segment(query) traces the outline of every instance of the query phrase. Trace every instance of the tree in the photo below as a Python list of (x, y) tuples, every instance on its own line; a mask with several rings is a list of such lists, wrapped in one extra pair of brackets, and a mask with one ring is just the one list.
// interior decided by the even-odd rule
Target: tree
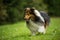
[(49, 5), (48, 6), (49, 15), (54, 16), (60, 16), (60, 10), (59, 12), (60, 8), (60, 0), (44, 0), (45, 3)]

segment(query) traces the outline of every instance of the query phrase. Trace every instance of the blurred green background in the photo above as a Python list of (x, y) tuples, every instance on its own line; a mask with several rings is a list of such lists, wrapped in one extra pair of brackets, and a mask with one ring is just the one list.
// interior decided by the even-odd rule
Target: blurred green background
[(24, 13), (24, 9), (27, 7), (34, 7), (38, 10), (40, 10), (48, 12), (48, 13), (50, 16), (54, 16), (59, 17), (60, 15), (60, 0), (0, 0), (0, 24), (11, 23), (13, 23), (23, 20)]
[[(0, 0), (0, 40), (60, 40), (60, 28), (59, 30), (60, 26), (60, 0)], [(48, 27), (47, 32), (45, 35), (39, 34), (41, 35), (31, 36), (30, 37), (31, 33), (30, 31), (26, 26), (26, 24), (23, 18), (24, 16), (24, 9), (27, 7), (34, 7), (38, 10), (40, 10), (48, 12), (48, 13), (51, 18), (50, 26)]]

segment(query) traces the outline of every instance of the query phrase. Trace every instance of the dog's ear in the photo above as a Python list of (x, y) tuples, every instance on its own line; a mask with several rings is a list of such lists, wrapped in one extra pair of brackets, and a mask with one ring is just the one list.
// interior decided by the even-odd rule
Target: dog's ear
[(31, 8), (31, 11), (35, 10)]
[(32, 13), (35, 9), (33, 6), (31, 9)]
[(31, 8), (31, 12), (35, 11), (33, 10), (35, 9)]

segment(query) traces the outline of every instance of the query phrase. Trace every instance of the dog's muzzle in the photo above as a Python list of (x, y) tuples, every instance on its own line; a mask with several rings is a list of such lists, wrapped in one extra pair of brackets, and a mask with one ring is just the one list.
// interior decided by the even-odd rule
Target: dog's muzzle
[(29, 16), (26, 16), (25, 15), (24, 20), (29, 21), (30, 19), (30, 17)]

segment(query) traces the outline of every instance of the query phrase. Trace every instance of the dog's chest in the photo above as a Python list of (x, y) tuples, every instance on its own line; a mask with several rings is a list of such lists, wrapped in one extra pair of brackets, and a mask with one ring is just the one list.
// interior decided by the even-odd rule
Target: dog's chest
[(28, 28), (32, 31), (36, 31), (43, 32), (44, 30), (44, 25), (40, 23), (34, 23), (34, 22), (30, 20), (29, 23)]
[(44, 23), (35, 22), (34, 23), (31, 19), (29, 22), (29, 25), (36, 27), (44, 25), (42, 24)]

